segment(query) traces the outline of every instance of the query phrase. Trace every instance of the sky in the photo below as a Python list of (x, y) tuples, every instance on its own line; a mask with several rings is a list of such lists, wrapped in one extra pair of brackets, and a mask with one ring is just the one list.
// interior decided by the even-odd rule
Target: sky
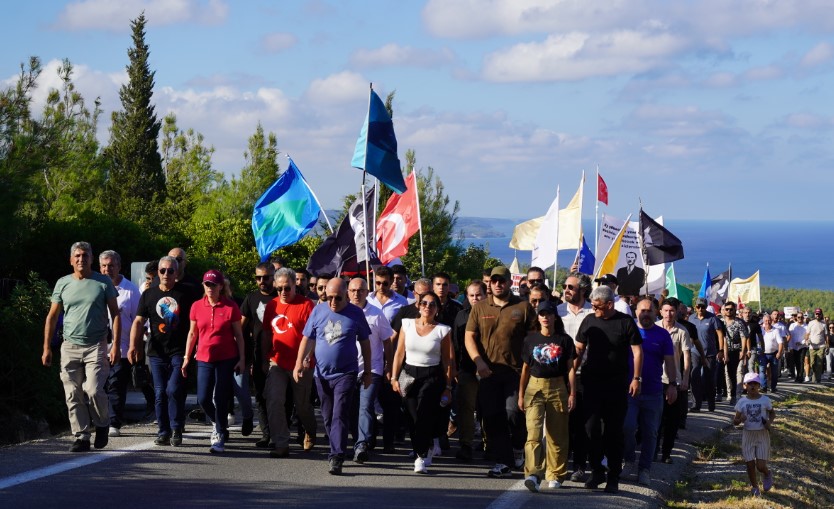
[(599, 210), (621, 218), (638, 211), (640, 199), (647, 213), (667, 219), (830, 220), (834, 154), (834, 23), (830, 0), (489, 0), (367, 1), (96, 0), (11, 2), (0, 19), (0, 82), (13, 86), (21, 63), (36, 55), (46, 64), (32, 102), (37, 115), (50, 88), (58, 87), (57, 68), (65, 57), (73, 63), (76, 87), (89, 103), (100, 96), (103, 112), (97, 135), (107, 144), (111, 112), (120, 109), (117, 90), (126, 80), (131, 21), (145, 11), (151, 70), (155, 71), (154, 101), (159, 118), (174, 112), (179, 128), (197, 130), (214, 149), (213, 166), (230, 176), (240, 173), (248, 140), (259, 124), (276, 135), (284, 169), (289, 153), (326, 208), (341, 208), (343, 195), (359, 191), (362, 173), (349, 165), (367, 109), (369, 84), (383, 97), (395, 90), (394, 123), (402, 162), (407, 149), (415, 150), (418, 169), (434, 168), (452, 200), (460, 201), (460, 215), (526, 219), (544, 215), (560, 186), (561, 204), (570, 201), (585, 170), (584, 216), (594, 217), (596, 168), (608, 184), (610, 203)]

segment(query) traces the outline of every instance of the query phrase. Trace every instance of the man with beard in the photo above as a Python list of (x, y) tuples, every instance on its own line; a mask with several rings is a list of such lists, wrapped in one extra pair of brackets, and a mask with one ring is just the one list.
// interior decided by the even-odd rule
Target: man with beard
[[(557, 306), (557, 314), (562, 320), (566, 333), (575, 341), (578, 330), (585, 317), (593, 313), (592, 305), (586, 300), (591, 291), (591, 282), (589, 276), (575, 272), (566, 277), (563, 294), (564, 302)], [(574, 409), (569, 416), (569, 441), (570, 447), (573, 452), (573, 472), (569, 480), (576, 482), (584, 482), (587, 457), (587, 437), (584, 426), (583, 389), (581, 381), (582, 360), (580, 358), (575, 380), (577, 386)]]
[[(245, 297), (241, 306), (242, 322), (242, 329), (247, 352), (253, 352), (253, 364), (252, 375), (254, 383), (256, 400), (258, 404), (261, 438), (256, 442), (256, 446), (264, 448), (268, 446), (270, 439), (266, 401), (264, 395), (264, 388), (266, 380), (266, 373), (264, 369), (263, 344), (271, 341), (269, 329), (264, 330), (264, 313), (268, 303), (278, 296), (274, 289), (274, 266), (267, 261), (258, 265), (255, 269), (255, 279), (258, 289)], [(243, 427), (248, 429), (251, 423), (244, 422)]]
[(736, 402), (736, 397), (740, 383), (742, 366), (740, 363), (741, 359), (745, 358), (749, 335), (749, 331), (745, 322), (736, 317), (736, 306), (734, 302), (730, 301), (722, 305), (725, 335), (724, 348), (724, 354), (726, 370), (725, 374), (728, 392), (728, 400), (733, 407)]
[(537, 315), (530, 304), (511, 293), (511, 273), (506, 267), (500, 266), (492, 269), (490, 279), (492, 295), (476, 304), (472, 309), (466, 327), (465, 341), (467, 352), (475, 364), (479, 378), (479, 408), (482, 415), (484, 429), (497, 462), (488, 472), (489, 477), (498, 478), (510, 476), (513, 466), (520, 468), (523, 464), (523, 448), (526, 441), (526, 420), (517, 405), (521, 364), (521, 350), (528, 331), (533, 330), (537, 321)]

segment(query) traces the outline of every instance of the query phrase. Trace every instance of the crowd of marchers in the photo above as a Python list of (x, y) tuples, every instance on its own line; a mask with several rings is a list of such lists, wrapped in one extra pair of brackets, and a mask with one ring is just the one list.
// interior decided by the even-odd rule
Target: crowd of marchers
[[(543, 269), (529, 268), (518, 293), (511, 291), (512, 275), (503, 265), (483, 271), (483, 278), (458, 284), (443, 272), (413, 280), (402, 265), (376, 267), (370, 275), (311, 274), (275, 258), (252, 268), (257, 290), (236, 301), (221, 270), (209, 270), (198, 279), (187, 272), (187, 253), (178, 247), (146, 266), (145, 280), (137, 286), (121, 274), (121, 258), (112, 249), (98, 254), (98, 272), (93, 271), (94, 252), (88, 243), (77, 242), (69, 250), (73, 272), (56, 282), (45, 326), (43, 364), (49, 366), (57, 349), (76, 453), (104, 447), (121, 433), (128, 386), (147, 386), (158, 429), (155, 445), (177, 447), (200, 439), (185, 436), (188, 377), (195, 377), (201, 417), (211, 422), (210, 453), (224, 453), (236, 398), (242, 420), (240, 432), (245, 438), (256, 432), (253, 445), (274, 458), (286, 458), (327, 445), (329, 473), (341, 475), (345, 461), (372, 462), (375, 455), (397, 454), (406, 434), (415, 473), (427, 473), (437, 456), (452, 456), (461, 463), (483, 458), (495, 464), (486, 471), (490, 478), (506, 478), (521, 470), (527, 489), (560, 488), (571, 482), (617, 494), (620, 480), (650, 485), (653, 463), (671, 463), (676, 437), (690, 412), (711, 411), (724, 399), (736, 408), (735, 423), (756, 428), (750, 402), (755, 399), (762, 426), (770, 423), (759, 407), (785, 374), (798, 382), (820, 382), (825, 371), (832, 372), (830, 345), (834, 329), (818, 308), (811, 317), (791, 316), (789, 327), (779, 310), (761, 316), (727, 302), (717, 317), (703, 300), (696, 301), (693, 309), (674, 298), (618, 296), (617, 277), (611, 273), (594, 280), (573, 270), (558, 293), (547, 286)], [(762, 471), (765, 491), (774, 485), (761, 436), (744, 447), (752, 484)], [(317, 406), (323, 420), (326, 445), (315, 415)]]

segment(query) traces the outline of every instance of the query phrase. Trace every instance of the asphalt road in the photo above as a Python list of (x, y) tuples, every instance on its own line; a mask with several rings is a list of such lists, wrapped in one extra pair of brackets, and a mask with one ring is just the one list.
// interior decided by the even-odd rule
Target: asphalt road
[[(45, 439), (0, 449), (0, 508), (111, 506), (123, 509), (187, 506), (218, 507), (254, 507), (278, 504), (287, 507), (352, 507), (489, 509), (508, 508), (562, 508), (568, 503), (572, 509), (591, 508), (658, 507), (696, 451), (696, 445), (730, 423), (731, 406), (720, 402), (715, 413), (690, 414), (686, 430), (681, 431), (671, 465), (654, 463), (650, 488), (622, 482), (619, 495), (607, 495), (600, 490), (590, 491), (568, 481), (567, 488), (531, 493), (522, 486), (522, 473), (516, 473), (512, 479), (489, 479), (485, 473), (491, 464), (479, 460), (465, 465), (448, 456), (436, 458), (429, 475), (414, 474), (412, 461), (407, 458), (407, 444), (399, 446), (396, 455), (372, 454), (371, 460), (362, 466), (346, 460), (343, 476), (328, 475), (325, 438), (320, 436), (314, 450), (306, 453), (293, 444), (289, 459), (271, 459), (266, 451), (254, 447), (257, 431), (250, 437), (241, 437), (238, 425), (233, 427), (224, 455), (208, 453), (210, 427), (189, 419), (183, 445), (179, 448), (154, 446), (155, 426), (147, 422), (122, 428), (123, 436), (110, 439), (110, 444), (103, 450), (80, 454), (67, 452), (73, 438), (67, 436)], [(780, 384), (779, 398), (808, 389), (810, 385)], [(140, 394), (131, 393), (133, 402)]]

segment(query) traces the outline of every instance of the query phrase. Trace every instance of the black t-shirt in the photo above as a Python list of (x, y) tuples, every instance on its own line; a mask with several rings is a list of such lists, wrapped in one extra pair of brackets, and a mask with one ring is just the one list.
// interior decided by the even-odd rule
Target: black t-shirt
[(402, 326), (402, 320), (407, 318), (412, 319), (418, 318), (420, 316), (418, 307), (413, 304), (408, 304), (410, 305), (403, 306), (398, 310), (391, 322), (391, 326), (394, 332), (399, 333)]
[(253, 360), (261, 360), (261, 340), (263, 328), (263, 320), (264, 312), (268, 303), (272, 300), (277, 297), (277, 293), (274, 289), (270, 294), (265, 295), (258, 291), (253, 292), (247, 295), (240, 306), (241, 315), (247, 319), (246, 326), (243, 331), (245, 346), (245, 359), (247, 364), (251, 364)]
[(436, 316), (437, 322), (452, 327), (458, 314), (464, 307), (458, 302), (448, 297), (445, 304), (441, 305)]
[(190, 326), (190, 310), (194, 301), (193, 292), (178, 282), (170, 291), (164, 291), (158, 286), (147, 289), (141, 296), (137, 314), (149, 320), (150, 324), (150, 337), (148, 355), (155, 357), (177, 355), (183, 355)]
[(531, 376), (538, 378), (547, 378), (566, 377), (570, 369), (570, 364), (576, 356), (573, 339), (568, 334), (555, 334), (551, 336), (544, 336), (537, 330), (528, 334), (524, 340), (522, 351), (522, 361), (529, 366)]
[(616, 310), (610, 319), (597, 318), (594, 314), (590, 314), (584, 318), (577, 333), (576, 341), (585, 345), (586, 351), (586, 360), (582, 368), (582, 381), (585, 386), (599, 384), (613, 384), (620, 385), (629, 383), (630, 357), (631, 345), (642, 345), (642, 338), (633, 318)]
[(752, 347), (757, 348), (764, 352), (764, 348), (762, 328), (757, 321), (751, 321), (746, 322), (748, 329), (749, 336), (752, 340)]
[(456, 316), (452, 330), (452, 341), (457, 365), (459, 370), (474, 374), (477, 370), (475, 365), (468, 353), (465, 344), (465, 330), (469, 315), (471, 310), (471, 306), (465, 306)]

